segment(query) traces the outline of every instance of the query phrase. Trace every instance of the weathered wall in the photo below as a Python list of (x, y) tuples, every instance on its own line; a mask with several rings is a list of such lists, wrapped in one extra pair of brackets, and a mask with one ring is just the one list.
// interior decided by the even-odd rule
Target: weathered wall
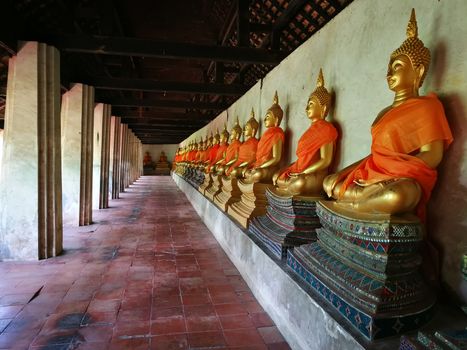
[(157, 162), (159, 159), (161, 151), (164, 151), (166, 155), (169, 162), (171, 163), (174, 157), (175, 153), (179, 146), (178, 144), (161, 144), (163, 145), (157, 144), (143, 144), (142, 146), (143, 154), (144, 156), (145, 152), (149, 152), (154, 162)]
[[(2, 163), (3, 147), (3, 136), (4, 130), (2, 129), (0, 129), (0, 168), (1, 170)], [(0, 179), (0, 184), (1, 182), (1, 177)]]
[[(335, 102), (330, 118), (342, 130), (335, 167), (339, 169), (367, 155), (370, 148), (370, 125), (380, 110), (392, 102), (393, 95), (387, 86), (385, 79), (389, 54), (400, 45), (405, 38), (406, 27), (412, 6), (416, 9), (419, 28), (419, 35), (432, 54), (431, 66), (421, 93), (435, 91), (442, 100), (455, 140), (439, 168), (439, 179), (429, 206), (429, 218), (427, 224), (427, 232), (440, 250), (443, 281), (448, 290), (453, 291), (463, 302), (467, 302), (467, 283), (462, 278), (460, 271), (461, 256), (467, 249), (465, 234), (467, 227), (467, 176), (463, 176), (467, 171), (467, 86), (466, 82), (467, 70), (467, 28), (464, 17), (467, 12), (467, 2), (463, 0), (439, 1), (435, 0), (391, 1), (359, 0), (354, 2), (322, 29), (287, 58), (262, 80), (217, 118), (222, 120), (228, 116), (229, 126), (233, 124), (235, 116), (239, 116), (242, 124), (248, 119), (250, 110), (254, 107), (256, 114), (262, 117), (272, 102), (274, 90), (278, 90), (280, 103), (285, 112), (285, 117), (281, 125), (287, 132), (286, 150), (284, 162), (290, 162), (296, 159), (295, 150), (299, 138), (308, 125), (304, 111), (308, 96), (314, 89), (319, 67), (323, 68), (326, 85), (335, 95)], [(204, 136), (214, 123), (219, 125), (219, 119), (191, 136), (184, 143), (196, 137)]]

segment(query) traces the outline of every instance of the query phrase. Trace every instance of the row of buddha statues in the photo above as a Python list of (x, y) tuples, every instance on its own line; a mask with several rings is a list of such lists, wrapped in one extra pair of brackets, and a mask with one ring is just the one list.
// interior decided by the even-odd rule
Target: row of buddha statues
[(316, 88), (309, 97), (305, 111), (311, 124), (298, 142), (296, 161), (284, 169), (278, 169), (283, 154), (284, 132), (280, 126), (283, 114), (276, 91), (272, 106), (268, 109), (264, 118), (265, 133), (258, 141), (256, 136), (259, 126), (253, 111), (243, 130), (245, 141), (240, 143), (242, 129), (237, 119), (229, 136), (226, 126), (222, 132), (198, 142), (193, 142), (186, 147), (179, 149), (174, 160), (175, 165), (203, 169), (206, 174), (239, 179), (245, 183), (272, 183), (283, 194), (321, 196), (323, 188), (327, 196), (335, 199), (337, 204), (360, 212), (398, 214), (415, 211), (423, 219), (424, 209), (436, 180), (436, 168), (442, 160), (444, 151), (453, 140), (441, 103), (435, 95), (419, 96), (419, 91), (428, 71), (430, 60), (430, 53), (418, 36), (415, 19), (413, 14), (407, 30), (408, 37), (400, 47), (391, 54), (386, 78), (389, 88), (396, 94), (393, 103), (380, 112), (371, 126), (372, 142), (369, 156), (329, 176), (327, 172), (332, 162), (338, 134), (336, 128), (325, 119), (331, 107), (331, 95), (325, 87), (321, 69)]
[[(377, 115), (371, 127), (371, 154), (334, 174), (327, 174), (335, 157), (338, 132), (334, 125), (326, 119), (331, 109), (332, 97), (325, 85), (322, 69), (319, 72), (316, 87), (307, 100), (305, 113), (311, 124), (299, 140), (296, 150), (297, 160), (284, 168), (280, 167), (284, 152), (285, 133), (280, 126), (284, 114), (276, 92), (271, 106), (264, 116), (265, 133), (257, 139), (259, 124), (252, 109), (250, 117), (242, 129), (238, 117), (229, 134), (227, 128), (198, 142), (193, 142), (179, 149), (175, 156), (173, 170), (193, 184), (203, 194), (250, 232), (257, 234), (260, 240), (279, 247), (279, 257), (287, 259), (287, 264), (314, 288), (314, 277), (329, 289), (325, 294), (333, 302), (338, 299), (353, 311), (343, 315), (368, 338), (374, 339), (381, 310), (392, 320), (404, 316), (404, 324), (410, 329), (409, 323), (419, 324), (417, 317), (427, 317), (427, 311), (434, 302), (425, 294), (424, 285), (418, 271), (421, 263), (419, 248), (423, 235), (422, 227), (426, 216), (425, 208), (437, 178), (437, 168), (453, 138), (440, 101), (435, 94), (420, 96), (419, 91), (427, 74), (430, 63), (430, 52), (419, 38), (415, 14), (413, 9), (406, 31), (407, 38), (390, 56), (386, 78), (389, 89), (394, 92), (394, 101)], [(315, 217), (318, 225), (309, 230), (315, 234), (308, 239), (298, 231), (306, 231)], [(364, 317), (370, 315), (370, 325), (353, 321)], [(373, 281), (369, 290), (355, 281)], [(284, 230), (295, 235), (282, 234)], [(245, 140), (240, 142), (242, 132)], [(280, 242), (274, 241), (280, 235)]]

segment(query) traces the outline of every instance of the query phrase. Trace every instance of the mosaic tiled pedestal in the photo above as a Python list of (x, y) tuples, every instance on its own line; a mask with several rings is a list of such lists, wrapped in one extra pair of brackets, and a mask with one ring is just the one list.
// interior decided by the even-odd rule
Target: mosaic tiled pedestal
[(222, 187), (222, 182), (221, 180), (222, 176), (220, 175), (213, 174), (212, 177), (213, 178), (212, 185), (208, 188), (206, 189), (205, 193), (205, 197), (213, 201), (214, 200), (214, 196), (220, 192)]
[(225, 176), (221, 177), (222, 184), (221, 188), (221, 192), (220, 192), (214, 196), (214, 202), (219, 208), (225, 212), (228, 210), (228, 206), (240, 200), (241, 192), (238, 186), (238, 181), (235, 177), (231, 179)]
[(335, 207), (333, 202), (318, 202), (316, 210), (323, 227), (317, 230), (318, 241), (312, 244), (304, 245), (288, 251), (287, 264), (302, 280), (327, 300), (349, 322), (363, 335), (370, 340), (401, 334), (420, 327), (432, 317), (435, 299), (419, 272), (421, 261), (419, 248), (423, 235), (423, 227), (414, 216), (400, 218), (384, 216), (361, 217), (355, 220), (350, 213), (342, 214), (342, 210)]
[(430, 349), (443, 350), (463, 350), (467, 349), (467, 330), (465, 329), (458, 330), (438, 331), (432, 335), (425, 332), (418, 332), (417, 337), (412, 337), (402, 336), (399, 350), (417, 350), (421, 349), (426, 350)]
[(204, 171), (198, 168), (199, 169), (195, 169), (192, 179), (192, 184), (195, 188), (199, 188), (199, 186), (203, 183), (205, 179), (205, 175)]
[(251, 220), (249, 227), (249, 232), (256, 236), (278, 259), (286, 259), (287, 255), (287, 249), (312, 242), (316, 240), (316, 229), (321, 227), (316, 211), (316, 202), (322, 198), (315, 197), (311, 197), (283, 195), (274, 188), (269, 188), (265, 191), (268, 202), (266, 215), (256, 217)]
[(273, 184), (258, 183), (248, 184), (239, 179), (238, 186), (242, 194), (241, 195), (240, 201), (231, 204), (228, 208), (228, 212), (239, 224), (245, 228), (247, 228), (251, 219), (256, 216), (265, 215), (267, 203), (266, 192), (267, 188), (272, 188)]
[(205, 174), (204, 182), (199, 186), (198, 190), (204, 195), (205, 195), (205, 191), (210, 187), (212, 186), (213, 178), (211, 173), (207, 173), (209, 174)]

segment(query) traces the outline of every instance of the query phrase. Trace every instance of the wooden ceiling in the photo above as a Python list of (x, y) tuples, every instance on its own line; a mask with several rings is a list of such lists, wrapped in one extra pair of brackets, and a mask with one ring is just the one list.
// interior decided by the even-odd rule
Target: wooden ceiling
[(125, 0), (4, 0), (0, 6), (2, 14), (0, 33), (7, 33), (6, 37), (0, 37), (0, 128), (3, 123), (8, 58), (16, 52), (19, 40), (36, 40), (56, 46), (61, 51), (61, 81), (64, 92), (72, 83), (81, 82), (96, 87), (96, 101), (112, 104), (112, 115), (120, 116), (143, 142), (155, 144), (178, 143), (208, 122), (237, 99), (297, 47), (320, 29), (353, 0), (193, 0), (187, 1)]

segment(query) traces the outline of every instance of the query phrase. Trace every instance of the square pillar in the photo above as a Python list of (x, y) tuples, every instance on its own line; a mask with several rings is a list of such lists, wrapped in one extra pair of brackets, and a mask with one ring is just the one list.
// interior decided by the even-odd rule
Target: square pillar
[(61, 111), (62, 125), (62, 172), (63, 178), (62, 185), (63, 217), (64, 223), (74, 225), (88, 225), (92, 223), (92, 170), (93, 128), (94, 98), (94, 88), (83, 84), (75, 84), (73, 88), (62, 96), (62, 107)]
[(62, 210), (61, 153), (59, 52), (53, 47), (36, 42), (25, 42), (15, 57), (10, 60), (8, 76), (3, 158), (1, 170), (0, 201), (0, 260), (32, 260), (48, 258), (60, 254), (62, 250)]
[(110, 184), (109, 182), (111, 197), (113, 199), (118, 199), (120, 190), (119, 182), (120, 176), (120, 156), (121, 146), (120, 148), (121, 141), (120, 137), (121, 129), (121, 118), (113, 116), (111, 118), (111, 134), (110, 145), (111, 149), (110, 154), (111, 154), (110, 165)]

